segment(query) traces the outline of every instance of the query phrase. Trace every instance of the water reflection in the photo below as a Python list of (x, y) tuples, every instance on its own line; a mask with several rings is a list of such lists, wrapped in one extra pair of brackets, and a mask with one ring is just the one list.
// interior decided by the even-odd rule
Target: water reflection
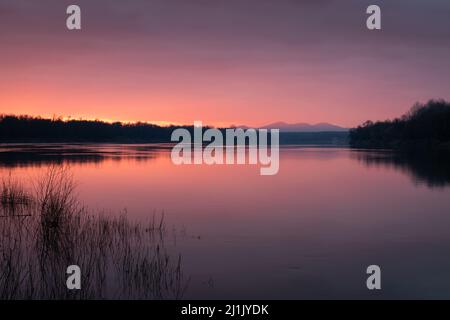
[[(37, 145), (31, 144), (21, 144), (9, 145), (0, 145), (0, 168), (33, 167), (47, 166), (53, 164), (73, 164), (77, 165), (88, 164), (99, 164), (105, 160), (121, 161), (125, 160), (142, 161), (147, 161), (162, 157), (168, 157), (172, 144), (64, 144), (41, 144)], [(397, 152), (386, 150), (354, 150), (350, 153), (350, 158), (362, 163), (368, 167), (377, 167), (392, 168), (409, 175), (416, 184), (425, 184), (431, 188), (442, 188), (450, 185), (450, 152)], [(297, 146), (283, 146), (281, 150), (287, 153), (294, 150), (314, 150), (313, 156), (317, 157), (321, 155), (316, 148)], [(325, 155), (335, 157), (333, 150), (341, 150), (346, 148), (321, 148), (327, 151)], [(309, 153), (304, 153), (302, 157), (307, 157)]]
[(137, 160), (150, 160), (159, 156), (162, 150), (168, 150), (171, 146), (167, 144), (135, 145), (112, 145), (106, 144), (102, 145), (96, 144), (88, 145), (90, 144), (41, 144), (37, 145), (29, 144), (17, 144), (15, 145), (6, 145), (0, 146), (0, 167), (9, 168), (22, 167), (26, 167), (30, 166), (35, 167), (45, 166), (51, 164), (70, 164), (99, 163), (107, 159), (118, 160), (130, 159)]
[(413, 179), (414, 183), (421, 184), (425, 184), (430, 188), (442, 188), (450, 185), (450, 152), (422, 152), (418, 151), (414, 152), (373, 151), (359, 150), (351, 154), (351, 157), (363, 163), (368, 167), (376, 166), (393, 168), (407, 174)]
[[(183, 273), (189, 277), (189, 286), (182, 298), (191, 299), (233, 299), (372, 298), (373, 294), (365, 288), (365, 270), (369, 264), (378, 264), (388, 271), (382, 275), (385, 286), (379, 297), (388, 298), (420, 298), (427, 297), (448, 298), (450, 290), (450, 258), (445, 253), (450, 250), (450, 201), (448, 183), (447, 158), (398, 155), (383, 151), (354, 150), (346, 148), (283, 146), (280, 150), (280, 172), (274, 176), (260, 176), (256, 166), (174, 166), (170, 159), (170, 145), (34, 145), (20, 146), (3, 145), (0, 149), (0, 172), (25, 178), (37, 175), (53, 162), (70, 163), (79, 186), (79, 199), (95, 212), (106, 210), (106, 214), (121, 212), (125, 207), (127, 217), (132, 221), (145, 221), (156, 212), (163, 211), (168, 230), (184, 230), (166, 239), (165, 246), (174, 257), (179, 253), (183, 256)], [(409, 177), (430, 187), (416, 188)]]

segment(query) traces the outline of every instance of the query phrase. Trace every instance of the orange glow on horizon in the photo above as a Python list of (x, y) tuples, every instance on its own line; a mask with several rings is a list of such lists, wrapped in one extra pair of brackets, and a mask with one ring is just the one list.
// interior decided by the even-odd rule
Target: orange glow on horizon
[[(193, 126), (195, 123), (171, 121), (159, 120), (130, 120), (105, 118), (101, 118), (89, 116), (73, 116), (53, 115), (25, 113), (18, 113), (20, 114), (4, 112), (6, 113), (0, 113), (0, 115), (25, 116), (37, 117), (45, 119), (60, 119), (65, 122), (73, 120), (90, 121), (99, 121), (112, 124), (112, 123), (119, 122), (123, 124), (131, 124), (142, 123), (160, 126), (162, 127), (175, 126)], [(215, 123), (203, 123), (203, 127), (210, 127), (221, 128), (237, 126), (237, 122), (217, 122)], [(200, 120), (194, 120), (197, 121), (202, 121)]]

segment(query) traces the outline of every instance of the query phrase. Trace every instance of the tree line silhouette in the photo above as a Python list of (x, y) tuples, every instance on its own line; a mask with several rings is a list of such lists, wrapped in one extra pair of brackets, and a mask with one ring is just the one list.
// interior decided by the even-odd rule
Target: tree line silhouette
[(371, 148), (392, 148), (396, 149), (411, 148), (427, 148), (450, 149), (450, 103), (444, 100), (431, 100), (424, 104), (417, 103), (405, 114), (401, 117), (393, 120), (379, 121), (376, 122), (368, 121), (356, 128), (350, 130), (349, 137), (350, 145), (354, 147)]
[[(171, 142), (171, 135), (174, 130), (178, 128), (182, 128), (187, 129), (193, 137), (194, 126), (160, 126), (141, 122), (133, 123), (124, 123), (118, 122), (110, 123), (97, 120), (93, 121), (89, 120), (63, 120), (59, 118), (48, 119), (39, 117), (8, 115), (0, 115), (0, 142), (25, 142), (29, 143), (50, 142), (103, 142), (134, 143)], [(344, 145), (348, 143), (348, 132), (280, 132), (280, 144), (335, 144)], [(227, 128), (218, 128), (224, 135)], [(210, 127), (204, 126), (203, 131)]]
[[(0, 115), (0, 142), (113, 142), (165, 142), (170, 141), (171, 134), (174, 129), (180, 127), (170, 126), (160, 126), (141, 122), (135, 123), (124, 123), (118, 122), (110, 123), (97, 120), (93, 121), (85, 120), (71, 120), (65, 121), (60, 118), (48, 119), (39, 117), (6, 115)], [(185, 128), (192, 132), (193, 127), (186, 126)]]

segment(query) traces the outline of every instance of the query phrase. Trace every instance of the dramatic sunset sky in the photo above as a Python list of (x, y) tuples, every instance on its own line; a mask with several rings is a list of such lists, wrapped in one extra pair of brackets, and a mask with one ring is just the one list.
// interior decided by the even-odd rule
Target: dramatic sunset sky
[[(368, 119), (383, 119), (395, 117), (407, 111), (414, 102), (437, 98), (450, 99), (450, 0), (406, 0), (384, 1), (348, 0), (115, 0), (0, 0), (0, 113), (51, 115), (130, 121), (163, 121), (177, 123), (191, 123), (196, 119), (212, 125), (241, 124), (256, 126), (278, 121), (311, 123), (328, 122), (347, 127), (356, 125)], [(82, 31), (66, 30), (66, 6), (77, 3), (82, 9)], [(366, 30), (366, 7), (376, 3), (382, 7), (382, 31)]]

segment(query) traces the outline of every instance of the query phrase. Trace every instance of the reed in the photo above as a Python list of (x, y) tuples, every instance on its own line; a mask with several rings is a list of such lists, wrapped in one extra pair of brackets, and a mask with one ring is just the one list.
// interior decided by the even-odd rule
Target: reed
[(0, 206), (6, 214), (10, 215), (15, 213), (16, 209), (21, 207), (30, 205), (32, 201), (32, 197), (31, 196), (22, 183), (21, 183), (16, 179), (14, 179), (10, 171), (6, 177), (2, 177), (0, 187)]
[[(156, 218), (155, 214), (149, 222), (130, 222), (125, 213), (117, 216), (91, 213), (77, 201), (75, 194), (75, 182), (68, 168), (53, 166), (35, 183), (35, 192), (31, 195), (27, 195), (27, 205), (21, 208), (23, 214), (7, 215), (0, 221), (0, 299), (181, 299), (188, 283), (183, 277), (181, 255), (170, 255), (164, 243), (165, 234), (164, 217)], [(66, 286), (66, 267), (74, 264), (80, 266), (82, 273), (81, 290), (68, 290)], [(17, 193), (19, 189), (13, 189)]]

